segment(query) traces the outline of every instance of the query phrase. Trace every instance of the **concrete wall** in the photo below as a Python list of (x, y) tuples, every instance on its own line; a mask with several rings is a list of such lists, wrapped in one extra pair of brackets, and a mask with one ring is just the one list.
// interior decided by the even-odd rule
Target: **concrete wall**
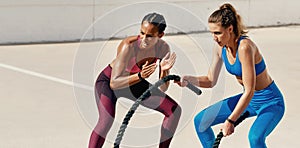
[(247, 26), (268, 26), (292, 24), (300, 24), (300, 15), (299, 10), (300, 6), (300, 2), (296, 0), (232, 0), (228, 1), (216, 0), (166, 0), (141, 2), (136, 0), (77, 0), (0, 0), (0, 30), (1, 34), (0, 39), (0, 44), (32, 43), (45, 42), (57, 42), (85, 40), (104, 39), (112, 37), (123, 37), (129, 35), (138, 34), (139, 24), (143, 16), (149, 12), (158, 12), (165, 16), (168, 25), (166, 33), (173, 33), (184, 32), (186, 33), (203, 31), (207, 30), (207, 26), (206, 21), (208, 16), (222, 4), (225, 2), (231, 2), (242, 16), (244, 21)]

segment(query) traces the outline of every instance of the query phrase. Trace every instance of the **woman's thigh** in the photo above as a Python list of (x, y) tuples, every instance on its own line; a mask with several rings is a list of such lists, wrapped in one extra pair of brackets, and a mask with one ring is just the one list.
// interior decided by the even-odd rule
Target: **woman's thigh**
[[(238, 94), (238, 95), (233, 96), (218, 102), (210, 106), (202, 111), (198, 114), (196, 115), (195, 120), (195, 124), (201, 128), (201, 131), (205, 130), (211, 126), (221, 123), (225, 122), (225, 121), (230, 115), (234, 109), (240, 98), (242, 94)], [(256, 115), (255, 111), (250, 107), (249, 107), (245, 110), (249, 111), (250, 115), (249, 117), (254, 116)]]

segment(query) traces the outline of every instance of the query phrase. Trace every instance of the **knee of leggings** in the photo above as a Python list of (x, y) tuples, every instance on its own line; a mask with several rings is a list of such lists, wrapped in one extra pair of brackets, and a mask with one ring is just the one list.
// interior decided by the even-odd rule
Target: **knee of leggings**
[(201, 119), (202, 119), (202, 116), (200, 112), (199, 114), (197, 114), (194, 118), (194, 125), (195, 127), (199, 127)]
[(248, 136), (248, 139), (250, 143), (251, 147), (266, 147), (265, 144), (265, 137), (260, 136), (256, 134), (254, 134), (250, 132)]
[(195, 128), (198, 132), (202, 132), (206, 130), (207, 128), (207, 126), (203, 126), (204, 124), (202, 123), (206, 121), (203, 121), (203, 114), (204, 114), (202, 110), (201, 112), (197, 114), (194, 118), (194, 124)]
[(181, 116), (182, 110), (182, 108), (177, 104), (175, 105), (173, 105), (172, 109), (171, 109), (173, 114), (176, 114), (176, 116)]
[(181, 115), (182, 110), (180, 106), (177, 104), (173, 104), (175, 105), (171, 105), (173, 106), (168, 110), (165, 111), (164, 114), (166, 117), (170, 117), (172, 115), (178, 117), (182, 116)]

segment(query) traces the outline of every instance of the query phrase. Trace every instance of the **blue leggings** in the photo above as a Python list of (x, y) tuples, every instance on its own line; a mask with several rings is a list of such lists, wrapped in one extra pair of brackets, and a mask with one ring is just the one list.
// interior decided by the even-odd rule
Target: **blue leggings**
[[(282, 118), (285, 110), (284, 104), (283, 97), (280, 91), (273, 81), (268, 87), (262, 90), (256, 91), (253, 97), (246, 110), (250, 112), (250, 117), (257, 116), (257, 117), (252, 126), (248, 135), (249, 140), (251, 148), (265, 148), (267, 147), (265, 142), (266, 138), (274, 129)], [(228, 116), (232, 113), (242, 94), (238, 94), (238, 95), (230, 97), (215, 104), (205, 109), (196, 115), (194, 119), (194, 123), (197, 134), (204, 148), (212, 148), (215, 138), (215, 136), (211, 127), (217, 124), (225, 122)]]

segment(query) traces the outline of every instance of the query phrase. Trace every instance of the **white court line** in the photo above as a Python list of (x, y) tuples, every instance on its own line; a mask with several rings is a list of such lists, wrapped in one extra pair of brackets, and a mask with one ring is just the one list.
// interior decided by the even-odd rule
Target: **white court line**
[(74, 87), (76, 87), (88, 90), (93, 90), (94, 88), (90, 86), (82, 84), (76, 83), (75, 83), (71, 81), (66, 80), (51, 76), (43, 74), (28, 70), (24, 69), (9, 65), (1, 63), (0, 62), (0, 67), (4, 68), (18, 72), (33, 76), (41, 78), (52, 81), (67, 85)]

